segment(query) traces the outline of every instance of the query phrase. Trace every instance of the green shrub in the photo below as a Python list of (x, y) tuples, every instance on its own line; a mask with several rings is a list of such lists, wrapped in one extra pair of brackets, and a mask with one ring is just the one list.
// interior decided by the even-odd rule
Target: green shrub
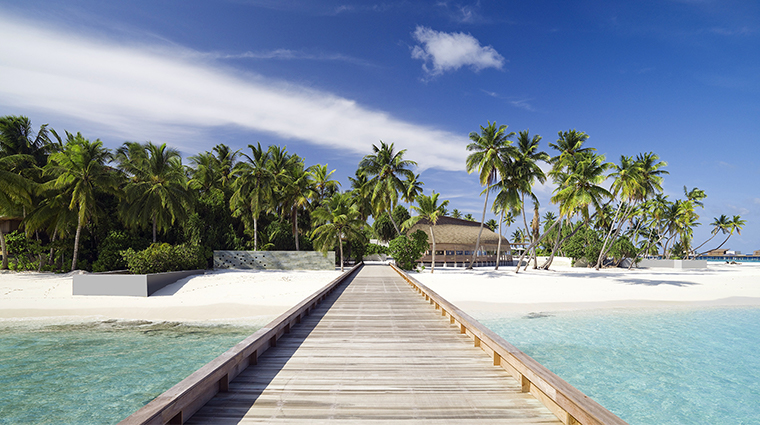
[(93, 272), (98, 272), (127, 269), (127, 263), (120, 252), (129, 248), (141, 250), (148, 246), (148, 241), (137, 237), (131, 236), (122, 231), (111, 231), (104, 240), (98, 247), (98, 257), (92, 266)]
[(141, 251), (134, 251), (132, 248), (122, 251), (122, 255), (127, 264), (128, 268), (132, 273), (139, 274), (156, 273), (186, 270), (205, 269), (208, 261), (202, 247), (195, 245), (177, 245), (173, 246), (165, 243), (161, 244), (156, 243)]
[(421, 230), (417, 230), (412, 234), (409, 237), (402, 235), (390, 241), (390, 252), (399, 267), (405, 270), (413, 270), (417, 262), (425, 251), (429, 249), (427, 234)]

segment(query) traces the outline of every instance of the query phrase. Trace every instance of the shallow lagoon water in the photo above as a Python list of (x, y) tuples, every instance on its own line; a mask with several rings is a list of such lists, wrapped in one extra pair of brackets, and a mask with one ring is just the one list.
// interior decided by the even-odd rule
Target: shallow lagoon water
[(180, 323), (133, 321), (106, 321), (74, 324), (38, 325), (0, 324), (0, 423), (15, 424), (106, 424), (118, 422), (187, 376), (255, 331), (258, 327), (188, 325)]
[(734, 424), (760, 424), (760, 308), (716, 308), (712, 309), (644, 310), (622, 310), (548, 313), (542, 312), (519, 316), (489, 313), (474, 314), (482, 323), (632, 425), (658, 425), (711, 423)]

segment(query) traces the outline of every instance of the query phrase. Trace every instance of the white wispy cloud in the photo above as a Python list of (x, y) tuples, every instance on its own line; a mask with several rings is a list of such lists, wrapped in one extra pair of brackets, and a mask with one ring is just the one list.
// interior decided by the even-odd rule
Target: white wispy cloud
[(203, 56), (214, 59), (268, 59), (291, 60), (337, 61), (345, 62), (363, 66), (375, 66), (365, 60), (337, 53), (315, 52), (310, 52), (288, 49), (276, 49), (265, 51), (249, 51), (241, 53), (223, 53), (219, 52), (200, 54)]
[(533, 99), (527, 98), (523, 98), (505, 97), (495, 92), (485, 90), (481, 89), (483, 93), (491, 97), (507, 101), (508, 103), (517, 108), (518, 108), (533, 112), (535, 111), (535, 109), (530, 102)]
[(490, 46), (481, 46), (480, 42), (470, 34), (460, 33), (449, 33), (436, 31), (428, 27), (418, 26), (413, 34), (414, 39), (422, 45), (415, 45), (412, 49), (412, 58), (423, 60), (423, 68), (429, 76), (437, 76), (449, 71), (454, 71), (466, 66), (471, 68), (476, 72), (486, 68), (502, 69), (506, 59)]
[(194, 132), (210, 131), (221, 126), (267, 132), (284, 139), (297, 139), (310, 143), (362, 155), (381, 139), (407, 149), (409, 158), (415, 158), (422, 169), (463, 170), (467, 137), (426, 125), (404, 121), (385, 111), (375, 110), (334, 94), (242, 72), (219, 64), (216, 60), (203, 58), (203, 54), (178, 47), (131, 45), (98, 37), (92, 38), (50, 28), (50, 23), (33, 23), (0, 15), (0, 39), (14, 41), (0, 44), (0, 106), (11, 111), (20, 110), (63, 115), (91, 122), (131, 140), (156, 140), (156, 133), (164, 136), (176, 134), (179, 138), (164, 140), (181, 146), (182, 138)]

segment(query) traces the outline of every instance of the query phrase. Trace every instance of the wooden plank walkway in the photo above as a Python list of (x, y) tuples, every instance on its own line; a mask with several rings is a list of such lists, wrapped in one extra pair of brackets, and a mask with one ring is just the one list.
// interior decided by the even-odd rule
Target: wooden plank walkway
[(366, 265), (353, 279), (332, 294), (271, 348), (261, 355), (256, 366), (249, 367), (229, 383), (229, 391), (219, 393), (185, 424), (321, 423), (468, 424), (557, 424), (561, 423), (543, 404), (529, 393), (521, 392), (521, 385), (501, 367), (493, 365), (493, 360), (419, 295), (390, 266)]

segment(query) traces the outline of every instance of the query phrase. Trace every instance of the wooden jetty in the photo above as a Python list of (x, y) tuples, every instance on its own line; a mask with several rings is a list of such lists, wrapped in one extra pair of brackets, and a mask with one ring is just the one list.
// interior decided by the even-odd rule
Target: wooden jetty
[(188, 424), (321, 423), (520, 424), (587, 424), (624, 425), (623, 421), (417, 281), (395, 268), (381, 265), (358, 265), (124, 420), (122, 425), (182, 423)]

